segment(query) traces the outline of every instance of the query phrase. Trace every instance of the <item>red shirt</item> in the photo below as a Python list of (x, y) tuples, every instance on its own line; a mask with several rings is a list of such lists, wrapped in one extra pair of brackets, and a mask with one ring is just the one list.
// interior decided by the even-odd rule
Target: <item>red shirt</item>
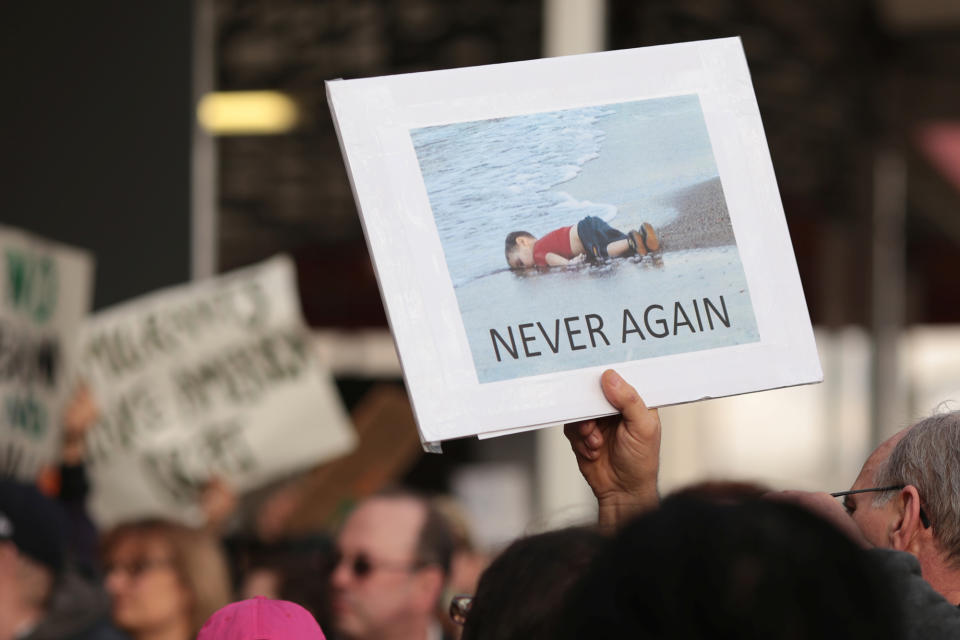
[(534, 243), (533, 253), (535, 264), (539, 266), (547, 266), (546, 257), (547, 253), (554, 253), (568, 260), (574, 258), (570, 242), (570, 232), (571, 226), (561, 228), (557, 229), (543, 236)]

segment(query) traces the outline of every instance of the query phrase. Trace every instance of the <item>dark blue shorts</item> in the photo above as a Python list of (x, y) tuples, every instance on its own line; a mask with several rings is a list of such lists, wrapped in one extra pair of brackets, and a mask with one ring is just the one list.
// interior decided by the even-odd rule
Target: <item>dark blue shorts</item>
[(609, 243), (628, 238), (625, 234), (618, 230), (611, 227), (603, 220), (595, 216), (588, 216), (580, 221), (577, 225), (577, 233), (587, 253), (587, 259), (592, 260), (600, 258), (608, 258), (607, 247)]

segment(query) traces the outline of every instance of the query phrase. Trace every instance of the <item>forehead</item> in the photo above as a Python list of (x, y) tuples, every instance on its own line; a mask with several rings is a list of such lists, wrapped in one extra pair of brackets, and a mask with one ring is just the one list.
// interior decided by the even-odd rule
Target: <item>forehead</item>
[(864, 488), (871, 486), (875, 483), (876, 474), (881, 465), (886, 462), (896, 445), (906, 434), (909, 429), (903, 429), (880, 444), (870, 455), (865, 462), (854, 484), (854, 488)]
[(403, 498), (392, 499), (374, 498), (365, 502), (351, 514), (340, 533), (338, 540), (342, 551), (346, 553), (367, 552), (381, 559), (407, 560), (413, 554), (425, 517), (425, 508), (415, 500)]
[(130, 532), (119, 536), (111, 542), (105, 554), (110, 558), (130, 558), (170, 553), (172, 549), (171, 544), (161, 536), (147, 533), (136, 533)]

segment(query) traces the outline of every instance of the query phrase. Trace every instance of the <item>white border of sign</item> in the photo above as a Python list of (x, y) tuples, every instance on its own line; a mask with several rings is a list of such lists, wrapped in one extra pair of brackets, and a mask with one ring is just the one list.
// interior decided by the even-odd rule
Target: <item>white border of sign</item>
[(597, 384), (603, 366), (484, 384), (478, 382), (452, 284), (409, 132), (411, 128), (693, 93), (699, 96), (735, 233), (761, 338), (760, 342), (617, 364), (615, 368), (641, 392), (651, 407), (821, 381), (822, 375), (799, 277), (745, 56), (739, 37), (462, 69), (326, 83), (328, 98), (423, 442), (431, 443), (469, 435), (512, 431), (612, 413)]

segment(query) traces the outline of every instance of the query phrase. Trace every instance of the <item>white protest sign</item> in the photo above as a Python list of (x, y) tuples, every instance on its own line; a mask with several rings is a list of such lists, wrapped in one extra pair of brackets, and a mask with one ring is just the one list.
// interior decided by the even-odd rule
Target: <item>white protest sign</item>
[(327, 82), (328, 99), (422, 440), (432, 451), (440, 441), (471, 435), (491, 435), (606, 415), (612, 411), (597, 382), (604, 368), (615, 367), (653, 407), (821, 381), (822, 371), (746, 59), (739, 38), (713, 40), (467, 68)]
[(202, 517), (198, 504), (199, 490), (210, 477), (221, 477), (239, 493), (351, 451), (355, 437), (330, 374), (319, 363), (301, 314), (293, 266), (287, 257), (280, 257), (212, 279), (150, 294), (94, 315), (81, 331), (81, 368), (102, 412), (88, 436), (88, 461), (93, 488), (90, 511), (101, 527), (136, 517), (163, 516), (198, 525)]
[(61, 445), (61, 415), (71, 390), (69, 372), (75, 330), (90, 307), (93, 260), (86, 252), (8, 228), (0, 228), (0, 366), (0, 473), (28, 481), (33, 480), (42, 466), (53, 461)]

